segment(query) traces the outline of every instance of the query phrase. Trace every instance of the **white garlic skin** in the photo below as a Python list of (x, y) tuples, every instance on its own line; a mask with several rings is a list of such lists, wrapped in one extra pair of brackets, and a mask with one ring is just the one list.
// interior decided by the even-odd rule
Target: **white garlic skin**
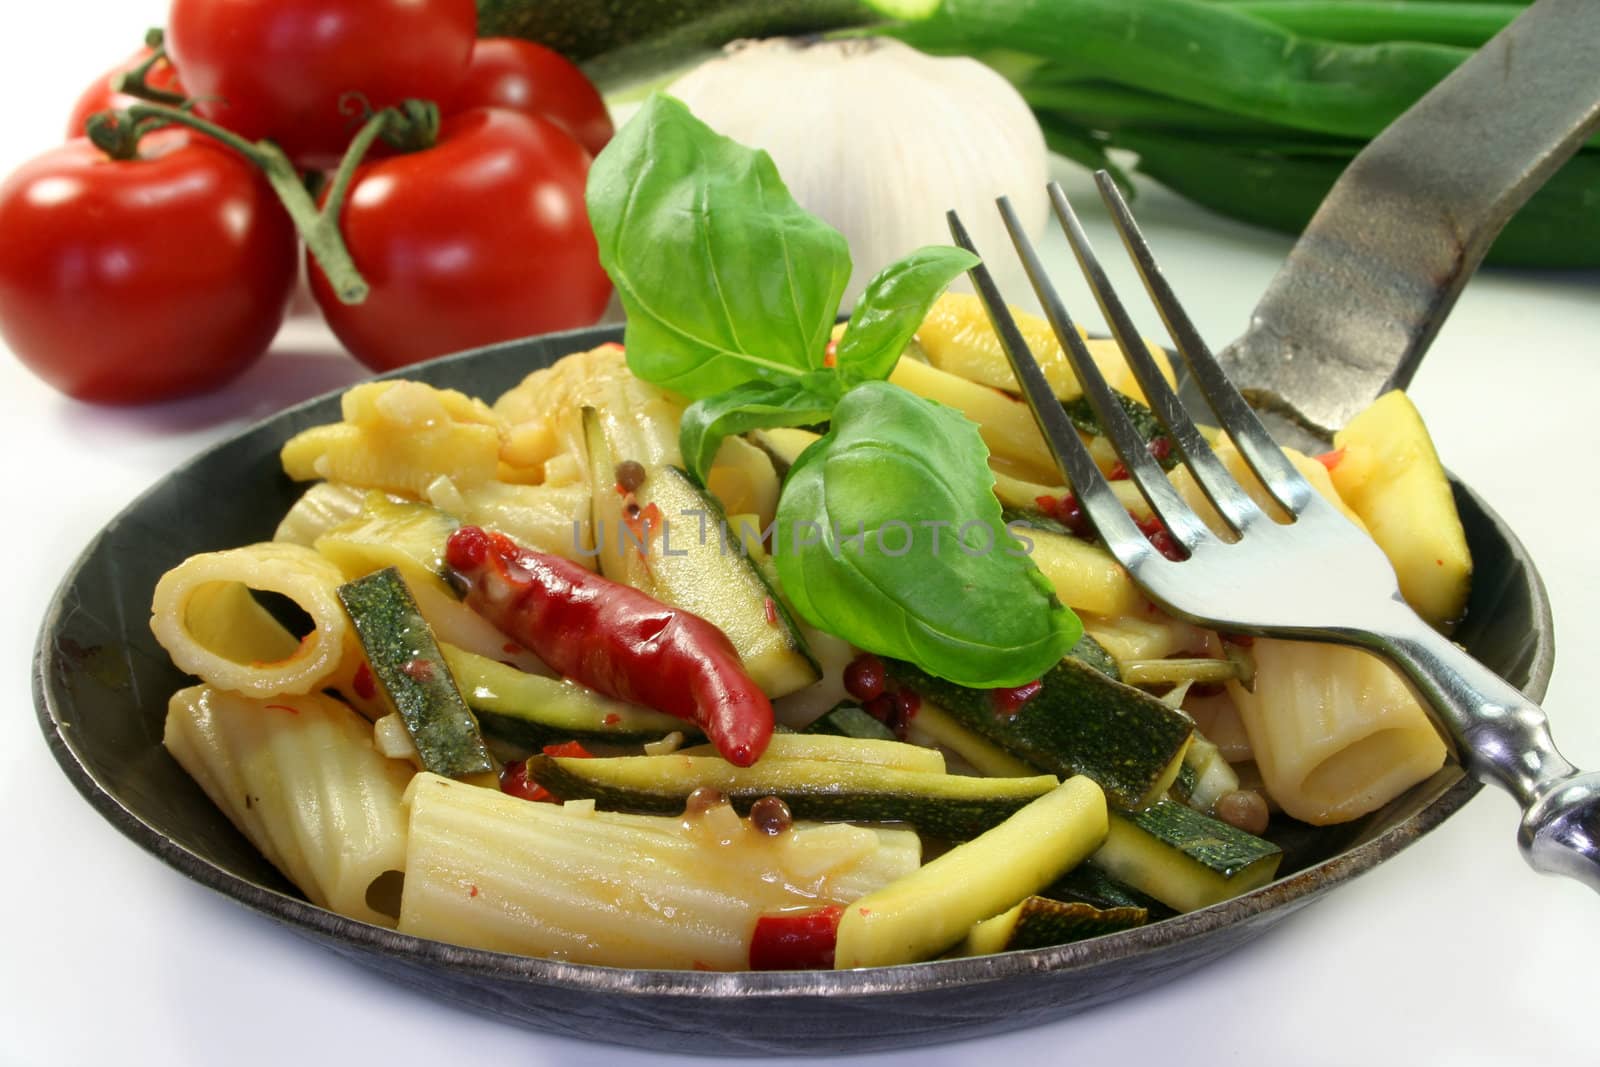
[[(1023, 99), (1001, 75), (969, 57), (930, 57), (888, 37), (815, 42), (780, 38), (737, 43), (676, 81), (666, 90), (715, 130), (747, 146), (767, 149), (795, 200), (845, 234), (854, 268), (843, 304), (848, 310), (876, 271), (921, 246), (952, 243), (944, 212), (957, 209), (977, 248), (1002, 278), (1016, 277), (1014, 251), (993, 202), (1001, 195), (1009, 196), (1030, 237), (1038, 237), (1047, 221), (1048, 156), (1040, 127)], [(955, 288), (970, 288), (962, 277)]]

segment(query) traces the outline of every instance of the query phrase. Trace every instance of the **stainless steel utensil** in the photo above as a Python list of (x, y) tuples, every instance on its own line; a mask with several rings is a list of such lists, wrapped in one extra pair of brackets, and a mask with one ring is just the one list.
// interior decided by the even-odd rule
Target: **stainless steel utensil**
[[(1007, 200), (1000, 200), (1001, 212), (1044, 310), (1116, 452), (1156, 514), (1189, 557), (1175, 562), (1158, 552), (1119, 502), (1057, 401), (987, 270), (980, 263), (970, 273), (1050, 450), (1100, 536), (1146, 594), (1172, 614), (1198, 624), (1261, 636), (1333, 641), (1380, 653), (1398, 666), (1418, 690), (1467, 772), (1512, 794), (1524, 810), (1518, 843), (1537, 870), (1568, 875), (1600, 892), (1600, 774), (1581, 774), (1553, 747), (1543, 710), (1436, 632), (1403, 602), (1393, 569), (1376, 544), (1338, 513), (1295, 469), (1229, 379), (1181, 307), (1109, 176), (1101, 171), (1096, 182), (1142, 280), (1206, 401), (1261, 481), (1294, 519), (1282, 525), (1266, 514), (1224, 468), (1157, 367), (1105, 275), (1059, 185), (1049, 188), (1055, 211), (1122, 352), (1193, 476), (1236, 536), (1232, 541), (1217, 536), (1179, 496), (1105, 383)], [(948, 218), (957, 244), (977, 252), (953, 211)]]
[(1407, 385), (1455, 301), (1506, 221), (1600, 124), (1600, 5), (1591, 0), (1539, 0), (1383, 131), (1353, 160), (1335, 184), (1256, 307), (1246, 332), (1217, 355), (1224, 370), (1254, 406), (1268, 414), (1279, 439), (1292, 445), (1327, 439), (1383, 391)]

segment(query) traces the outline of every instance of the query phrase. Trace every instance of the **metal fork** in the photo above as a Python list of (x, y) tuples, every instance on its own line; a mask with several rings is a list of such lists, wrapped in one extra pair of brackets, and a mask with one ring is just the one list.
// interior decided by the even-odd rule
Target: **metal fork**
[[(1188, 558), (1172, 561), (1151, 545), (1102, 476), (1047, 382), (982, 263), (970, 273), (1048, 445), (1099, 536), (1149, 597), (1172, 614), (1198, 624), (1251, 635), (1338, 642), (1366, 649), (1390, 659), (1414, 685), (1468, 774), (1507, 790), (1523, 808), (1518, 845), (1537, 870), (1570, 876), (1600, 892), (1600, 774), (1582, 774), (1556, 751), (1542, 709), (1432, 629), (1402, 600), (1394, 570), (1378, 546), (1330, 505), (1293, 466), (1224, 373), (1177, 300), (1108, 174), (1095, 177), (1118, 232), (1194, 381), (1252, 470), (1293, 519), (1282, 524), (1263, 511), (1225, 468), (1163, 377), (1089, 246), (1081, 225), (1058, 185), (1049, 186), (1054, 209), (1119, 347), (1190, 471), (1236, 539), (1219, 538), (1177, 493), (1102, 378), (1006, 198), (999, 201), (1000, 212), (1054, 331), (1123, 465)], [(947, 218), (956, 243), (977, 253), (958, 217), (951, 211)]]

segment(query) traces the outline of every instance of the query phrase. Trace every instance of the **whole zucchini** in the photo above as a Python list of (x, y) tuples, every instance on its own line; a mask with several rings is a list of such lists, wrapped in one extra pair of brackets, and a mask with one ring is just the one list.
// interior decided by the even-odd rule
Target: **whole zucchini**
[(659, 72), (683, 63), (695, 54), (741, 37), (772, 36), (809, 33), (881, 19), (861, 0), (478, 0), (479, 35), (520, 37), (542, 43), (583, 64), (587, 74), (603, 88)]

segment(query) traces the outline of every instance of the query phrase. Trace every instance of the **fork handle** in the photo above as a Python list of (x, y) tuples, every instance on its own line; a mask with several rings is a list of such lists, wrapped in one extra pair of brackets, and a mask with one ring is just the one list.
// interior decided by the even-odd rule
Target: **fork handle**
[(1396, 663), (1425, 698), (1423, 702), (1452, 743), (1465, 770), (1484, 783), (1498, 786), (1512, 795), (1523, 809), (1518, 844), (1529, 864), (1541, 872), (1567, 875), (1600, 892), (1600, 774), (1580, 772), (1555, 749), (1544, 710), (1439, 634), (1402, 604), (1396, 621), (1373, 647)]

